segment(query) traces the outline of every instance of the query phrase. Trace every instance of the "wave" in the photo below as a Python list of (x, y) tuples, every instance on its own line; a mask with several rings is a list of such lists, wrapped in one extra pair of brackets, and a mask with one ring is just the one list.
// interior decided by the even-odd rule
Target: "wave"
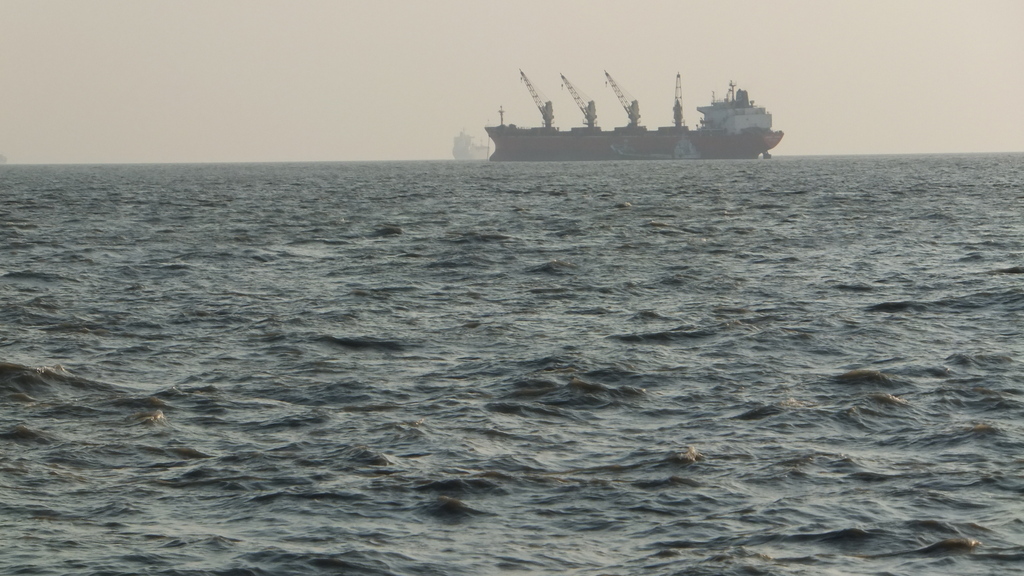
[(578, 267), (576, 264), (562, 260), (552, 260), (543, 264), (532, 267), (527, 270), (528, 272), (555, 275), (565, 275), (575, 273)]
[(677, 328), (670, 330), (644, 333), (618, 334), (609, 336), (609, 338), (626, 342), (663, 344), (683, 340), (690, 340), (710, 337), (716, 335), (718, 331), (708, 328), (689, 329), (691, 328)]
[(834, 377), (836, 381), (855, 383), (871, 383), (892, 384), (895, 380), (893, 375), (872, 369), (854, 369)]
[(867, 310), (871, 312), (888, 312), (892, 313), (903, 312), (916, 312), (928, 310), (928, 304), (914, 301), (894, 301), (892, 302), (884, 302), (867, 307)]
[(0, 433), (0, 439), (11, 441), (18, 443), (48, 445), (56, 441), (56, 437), (49, 433), (42, 430), (35, 429), (24, 425), (17, 425), (8, 432)]
[(349, 337), (323, 336), (318, 339), (323, 342), (343, 348), (354, 350), (366, 350), (386, 352), (395, 352), (402, 351), (408, 348), (408, 344), (400, 341), (384, 339), (373, 337)]
[(63, 391), (83, 391), (110, 392), (114, 390), (113, 386), (96, 382), (76, 376), (60, 365), (39, 367), (35, 368), (11, 363), (0, 363), (0, 391), (25, 395), (32, 398), (42, 398)]
[(51, 285), (66, 282), (79, 282), (78, 279), (67, 275), (29, 270), (8, 272), (0, 275), (0, 282), (5, 282), (34, 285)]

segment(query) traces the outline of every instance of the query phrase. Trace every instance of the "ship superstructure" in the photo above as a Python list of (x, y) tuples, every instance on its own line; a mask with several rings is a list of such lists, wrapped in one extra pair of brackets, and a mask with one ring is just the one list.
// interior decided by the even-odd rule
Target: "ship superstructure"
[(454, 137), (453, 151), (453, 158), (460, 160), (484, 160), (488, 159), (489, 153), (489, 146), (476, 143), (476, 139), (473, 136), (466, 134), (463, 129), (458, 136)]
[(499, 110), (502, 120), (500, 125), (485, 128), (496, 147), (490, 159), (496, 161), (549, 161), (647, 159), (681, 159), (770, 158), (769, 151), (781, 141), (784, 132), (771, 130), (772, 118), (765, 108), (755, 106), (746, 90), (738, 90), (731, 81), (726, 99), (720, 101), (713, 98), (709, 106), (697, 107), (703, 117), (699, 128), (692, 130), (684, 123), (681, 97), (681, 75), (677, 74), (672, 126), (649, 129), (640, 125), (639, 102), (622, 89), (606, 70), (606, 80), (613, 89), (629, 120), (627, 125), (607, 131), (596, 125), (596, 107), (593, 100), (589, 100), (562, 74), (562, 80), (583, 114), (584, 125), (563, 131), (553, 126), (554, 115), (552, 102), (541, 95), (520, 69), (521, 76), (542, 115), (543, 127), (523, 128), (504, 123), (504, 110)]

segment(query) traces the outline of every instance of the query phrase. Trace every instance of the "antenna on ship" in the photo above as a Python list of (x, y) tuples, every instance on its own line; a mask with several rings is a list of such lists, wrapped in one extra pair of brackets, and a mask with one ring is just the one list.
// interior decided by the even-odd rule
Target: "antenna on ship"
[(500, 125), (504, 126), (504, 115), (505, 111), (503, 110), (503, 106), (500, 106), (498, 112), (499, 112), (500, 120)]
[(683, 110), (681, 102), (682, 95), (681, 84), (681, 74), (677, 73), (675, 92), (675, 100), (673, 110), (675, 126), (680, 128), (685, 122), (683, 115)]
[(581, 94), (564, 75), (560, 75), (564, 84), (568, 89), (577, 105), (584, 114), (584, 121), (588, 127), (594, 128), (596, 121), (596, 105), (592, 99), (585, 103), (586, 96)]
[(535, 103), (542, 114), (543, 123), (545, 128), (551, 128), (553, 121), (553, 109), (552, 102), (543, 98), (538, 93), (523, 71), (520, 69), (521, 76), (522, 80), (527, 86)]
[(605, 71), (606, 79), (613, 89), (629, 118), (629, 127), (638, 127), (640, 118), (639, 105), (637, 100), (632, 98), (632, 96), (625, 93), (620, 88), (611, 76)]

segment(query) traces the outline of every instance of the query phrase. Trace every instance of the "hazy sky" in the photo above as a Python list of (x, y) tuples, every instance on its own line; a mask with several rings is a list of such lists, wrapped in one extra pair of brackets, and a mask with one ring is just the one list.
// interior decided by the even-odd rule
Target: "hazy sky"
[(691, 127), (701, 118), (695, 107), (724, 94), (731, 79), (773, 114), (775, 128), (787, 132), (775, 155), (1024, 151), (1024, 0), (776, 0), (772, 1), (518, 0), (509, 3), (487, 0), (279, 0), (0, 0), (0, 153), (18, 163), (294, 161), (450, 159), (453, 136), (463, 129), (483, 139), (483, 125), (498, 123), (497, 108), (504, 106), (506, 122), (534, 127), (541, 119), (519, 75), (520, 67), (554, 104), (556, 125), (564, 129), (582, 124), (582, 116), (558, 76), (561, 72), (597, 103), (599, 126), (624, 126), (627, 117), (602, 76), (605, 69), (640, 102), (643, 125), (670, 125), (676, 72), (682, 72), (684, 114)]

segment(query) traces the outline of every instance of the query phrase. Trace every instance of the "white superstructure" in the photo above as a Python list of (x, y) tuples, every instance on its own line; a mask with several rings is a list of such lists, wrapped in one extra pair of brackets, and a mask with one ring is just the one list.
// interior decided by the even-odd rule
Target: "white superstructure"
[(464, 130), (454, 138), (453, 157), (460, 160), (486, 160), (489, 155), (489, 145), (484, 145), (476, 144), (474, 137), (466, 134)]
[(701, 128), (709, 130), (722, 130), (729, 134), (737, 134), (753, 130), (759, 131), (764, 130), (770, 131), (772, 123), (771, 116), (764, 107), (757, 107), (750, 101), (746, 90), (735, 90), (735, 84), (730, 82), (727, 98), (723, 101), (713, 101), (710, 106), (698, 107), (698, 111), (703, 114), (704, 118), (701, 122)]

